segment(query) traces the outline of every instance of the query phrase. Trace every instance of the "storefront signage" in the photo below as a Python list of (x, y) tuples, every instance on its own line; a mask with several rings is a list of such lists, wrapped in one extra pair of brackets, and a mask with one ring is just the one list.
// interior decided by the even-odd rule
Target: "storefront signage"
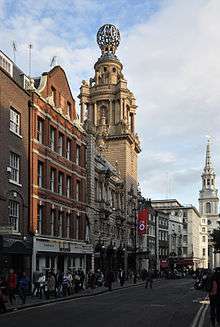
[(66, 241), (53, 239), (49, 239), (37, 237), (34, 243), (35, 251), (40, 252), (54, 252), (61, 253), (59, 252), (72, 253), (84, 253), (91, 254), (93, 251), (92, 245), (83, 243), (70, 242)]

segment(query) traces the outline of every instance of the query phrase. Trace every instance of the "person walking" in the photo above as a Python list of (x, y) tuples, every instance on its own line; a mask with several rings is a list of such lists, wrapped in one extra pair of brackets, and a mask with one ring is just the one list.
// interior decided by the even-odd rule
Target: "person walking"
[(210, 288), (209, 292), (210, 306), (210, 318), (212, 327), (216, 327), (216, 321), (219, 327), (220, 325), (220, 268), (216, 268), (215, 272), (211, 278)]
[(149, 285), (152, 290), (153, 284), (153, 275), (152, 271), (148, 271), (146, 274), (146, 282), (145, 287), (147, 290), (148, 286)]
[(29, 288), (30, 281), (28, 277), (27, 277), (25, 272), (23, 272), (21, 277), (20, 278), (18, 282), (18, 292), (20, 297), (22, 301), (22, 304), (25, 304), (28, 290)]
[(123, 287), (125, 280), (125, 271), (120, 268), (119, 273), (119, 277), (120, 285)]
[(13, 305), (13, 300), (16, 301), (15, 292), (16, 292), (17, 282), (17, 276), (12, 268), (11, 270), (10, 268), (9, 273), (7, 280), (7, 283), (9, 299), (11, 305)]
[(109, 270), (107, 273), (106, 280), (106, 284), (110, 292), (111, 290), (112, 292), (112, 284), (114, 281), (114, 274), (112, 270)]
[(38, 279), (39, 287), (39, 296), (41, 300), (42, 298), (43, 293), (45, 293), (45, 292), (46, 276), (42, 273), (40, 273), (40, 275)]
[(34, 271), (33, 274), (33, 284), (34, 288), (33, 286), (32, 297), (35, 295), (35, 292), (37, 297), (39, 294), (39, 283), (38, 281), (40, 276), (40, 272), (38, 271)]
[(52, 294), (56, 297), (56, 281), (54, 276), (50, 271), (48, 274), (47, 284), (47, 288), (46, 297), (48, 300)]

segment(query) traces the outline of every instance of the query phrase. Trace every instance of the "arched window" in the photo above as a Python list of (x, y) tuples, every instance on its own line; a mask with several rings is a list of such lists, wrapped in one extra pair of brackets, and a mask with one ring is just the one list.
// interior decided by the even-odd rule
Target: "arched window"
[(206, 213), (211, 213), (211, 204), (212, 203), (208, 202), (206, 204)]

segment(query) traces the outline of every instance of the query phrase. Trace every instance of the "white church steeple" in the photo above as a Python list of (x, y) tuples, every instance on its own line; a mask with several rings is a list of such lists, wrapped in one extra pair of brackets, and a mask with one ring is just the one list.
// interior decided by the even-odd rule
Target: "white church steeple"
[(214, 169), (211, 158), (211, 145), (210, 138), (207, 143), (206, 151), (205, 166), (202, 175), (201, 174), (202, 180), (202, 189), (200, 192), (199, 204), (200, 208), (200, 213), (203, 215), (210, 217), (214, 215), (214, 216), (218, 214), (218, 202), (219, 204), (218, 191), (215, 185), (215, 179), (216, 177)]

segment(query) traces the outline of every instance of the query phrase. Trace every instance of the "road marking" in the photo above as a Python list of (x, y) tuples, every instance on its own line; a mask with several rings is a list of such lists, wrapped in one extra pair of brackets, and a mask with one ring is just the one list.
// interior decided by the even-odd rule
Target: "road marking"
[(208, 309), (208, 306), (206, 306), (201, 315), (200, 320), (198, 326), (199, 327), (203, 327), (204, 325), (205, 316)]
[(148, 306), (153, 307), (165, 307), (165, 304), (151, 304)]
[(191, 327), (196, 327), (200, 317), (202, 310), (206, 307), (204, 306), (206, 305), (202, 304), (197, 313), (196, 316), (195, 316), (193, 321)]

